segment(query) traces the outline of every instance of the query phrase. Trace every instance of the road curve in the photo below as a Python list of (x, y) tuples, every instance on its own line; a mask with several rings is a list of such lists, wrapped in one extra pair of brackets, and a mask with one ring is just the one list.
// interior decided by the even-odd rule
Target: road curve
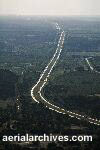
[[(59, 113), (66, 115), (70, 115), (68, 116), (81, 120), (87, 121), (92, 124), (100, 126), (100, 120), (97, 120), (95, 117), (95, 119), (90, 117), (81, 115), (81, 114), (66, 110), (53, 104), (47, 100), (42, 96), (42, 91), (45, 85), (48, 81), (48, 79), (50, 75), (58, 60), (62, 51), (63, 46), (65, 37), (65, 33), (66, 32), (62, 31), (59, 39), (57, 48), (52, 58), (48, 64), (45, 68), (39, 79), (36, 84), (32, 87), (31, 92), (32, 99), (36, 102), (39, 103), (41, 102), (44, 106), (51, 110), (56, 112)], [(60, 31), (60, 28), (57, 23), (57, 27)]]

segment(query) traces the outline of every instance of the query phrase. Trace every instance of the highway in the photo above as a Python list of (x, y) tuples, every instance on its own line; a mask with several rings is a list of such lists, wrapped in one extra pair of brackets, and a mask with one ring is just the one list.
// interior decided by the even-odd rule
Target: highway
[(61, 114), (65, 115), (69, 115), (70, 117), (75, 118), (79, 120), (82, 120), (87, 121), (92, 124), (100, 126), (100, 120), (95, 119), (88, 116), (85, 116), (75, 112), (69, 111), (71, 110), (66, 110), (62, 108), (55, 105), (42, 96), (42, 91), (44, 87), (46, 84), (47, 83), (52, 71), (56, 64), (59, 59), (60, 56), (63, 48), (65, 37), (65, 32), (61, 30), (58, 24), (56, 22), (56, 30), (57, 28), (60, 32), (61, 31), (60, 37), (58, 43), (57, 48), (52, 58), (45, 68), (36, 84), (32, 87), (31, 91), (31, 95), (33, 100), (38, 103), (41, 103), (46, 107), (52, 111), (54, 111)]

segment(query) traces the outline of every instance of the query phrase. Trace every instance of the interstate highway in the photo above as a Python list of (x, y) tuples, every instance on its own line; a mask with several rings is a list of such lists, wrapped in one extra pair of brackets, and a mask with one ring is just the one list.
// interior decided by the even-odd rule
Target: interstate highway
[(100, 126), (100, 120), (97, 120), (95, 117), (95, 119), (88, 116), (85, 116), (78, 113), (67, 110), (64, 109), (53, 104), (49, 101), (45, 99), (42, 95), (42, 91), (45, 85), (48, 81), (49, 77), (50, 76), (52, 71), (56, 64), (59, 59), (60, 55), (62, 51), (63, 46), (65, 37), (65, 33), (66, 32), (62, 31), (60, 37), (60, 39), (59, 39), (57, 48), (52, 58), (48, 64), (45, 68), (42, 74), (41, 74), (39, 79), (36, 84), (32, 87), (31, 92), (32, 99), (36, 102), (39, 103), (41, 102), (43, 105), (52, 111), (54, 111), (58, 113), (60, 113), (64, 115), (68, 115), (73, 118), (75, 118), (79, 120), (82, 120), (87, 121), (92, 124)]

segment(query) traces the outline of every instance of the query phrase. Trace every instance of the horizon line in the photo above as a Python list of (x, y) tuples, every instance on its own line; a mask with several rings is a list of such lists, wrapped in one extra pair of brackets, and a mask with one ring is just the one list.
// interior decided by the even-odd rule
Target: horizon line
[(57, 15), (47, 14), (49, 15), (43, 14), (33, 14), (35, 15), (31, 14), (0, 14), (0, 16), (46, 16), (50, 17), (48, 16), (55, 17), (68, 17), (73, 16), (71, 17), (77, 16), (90, 17), (100, 17), (100, 15), (82, 15), (76, 14), (78, 15), (74, 14), (76, 15), (72, 14), (74, 15)]

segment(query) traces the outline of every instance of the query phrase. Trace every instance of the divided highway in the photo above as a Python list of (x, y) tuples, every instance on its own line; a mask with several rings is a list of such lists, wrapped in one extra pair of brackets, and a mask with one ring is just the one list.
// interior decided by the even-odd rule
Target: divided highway
[[(35, 84), (31, 90), (31, 94), (32, 98), (35, 102), (40, 103), (40, 102), (46, 107), (51, 110), (56, 112), (59, 113), (66, 115), (69, 115), (71, 117), (78, 118), (76, 119), (87, 121), (91, 123), (92, 124), (98, 125), (99, 127), (100, 123), (100, 120), (95, 119), (97, 118), (94, 119), (90, 117), (81, 115), (81, 114), (66, 110), (57, 106), (53, 104), (49, 101), (45, 99), (42, 95), (42, 91), (44, 87), (48, 81), (48, 79), (50, 75), (58, 60), (62, 51), (63, 46), (65, 37), (65, 33), (66, 32), (62, 31), (60, 37), (60, 39), (59, 39), (57, 48), (52, 58), (44, 70), (36, 84)], [(60, 29), (59, 30), (59, 31), (61, 30), (59, 26), (57, 25), (59, 24), (56, 24), (56, 28)]]

